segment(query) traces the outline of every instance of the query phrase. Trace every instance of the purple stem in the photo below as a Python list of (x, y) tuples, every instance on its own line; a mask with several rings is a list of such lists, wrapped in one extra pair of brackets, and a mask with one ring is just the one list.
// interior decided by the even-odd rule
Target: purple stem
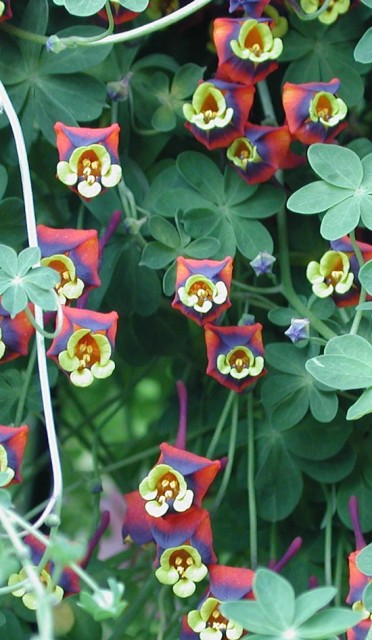
[(302, 537), (296, 537), (292, 542), (285, 553), (279, 561), (273, 564), (271, 561), (269, 565), (271, 569), (279, 573), (282, 569), (300, 549), (302, 545)]
[(122, 211), (118, 210), (113, 212), (106, 229), (99, 241), (99, 258), (101, 261), (103, 251), (107, 243), (111, 237), (117, 229), (120, 223), (122, 216)]
[(179, 423), (175, 445), (178, 448), (184, 450), (186, 449), (186, 441), (187, 419), (187, 390), (185, 384), (180, 380), (176, 382), (176, 384), (180, 408), (179, 417)]
[(86, 567), (90, 560), (96, 547), (108, 526), (110, 521), (110, 515), (109, 511), (103, 511), (100, 523), (96, 531), (88, 543), (88, 547), (87, 552), (80, 564), (82, 568)]
[(366, 543), (363, 536), (361, 528), (359, 515), (358, 500), (356, 496), (351, 496), (349, 500), (349, 504), (348, 505), (349, 509), (349, 513), (353, 528), (355, 537), (356, 545), (356, 550), (359, 550), (366, 546)]

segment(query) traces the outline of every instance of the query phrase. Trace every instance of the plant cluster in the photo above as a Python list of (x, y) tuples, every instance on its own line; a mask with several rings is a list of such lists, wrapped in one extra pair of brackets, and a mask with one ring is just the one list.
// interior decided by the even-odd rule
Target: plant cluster
[(0, 466), (0, 633), (14, 640), (134, 640), (141, 638), (196, 640), (238, 640), (246, 635), (263, 640), (328, 640), (346, 632), (348, 640), (363, 640), (372, 636), (371, 547), (365, 538), (372, 529), (371, 433), (372, 393), (372, 157), (369, 73), (372, 61), (371, 0), (150, 0), (5, 0), (0, 3)]

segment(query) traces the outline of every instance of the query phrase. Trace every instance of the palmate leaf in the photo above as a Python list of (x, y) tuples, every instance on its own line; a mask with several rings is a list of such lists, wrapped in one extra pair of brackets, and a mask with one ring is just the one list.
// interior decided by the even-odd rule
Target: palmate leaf
[(327, 344), (324, 351), (324, 355), (310, 359), (306, 364), (306, 370), (320, 382), (335, 389), (345, 390), (363, 388), (372, 386), (372, 347), (369, 342), (360, 336), (354, 335), (343, 335), (331, 339)]
[(255, 597), (266, 617), (275, 620), (275, 628), (284, 631), (293, 624), (295, 613), (295, 596), (293, 588), (287, 580), (278, 574), (264, 568), (260, 568), (256, 574), (253, 585), (253, 590)]
[(105, 4), (105, 0), (53, 0), (55, 4), (65, 6), (66, 10), (72, 15), (84, 17), (96, 14), (99, 10), (103, 8)]
[(365, 415), (372, 412), (372, 387), (365, 390), (357, 401), (348, 409), (347, 416), (347, 420), (352, 420), (359, 419)]
[(328, 183), (337, 187), (355, 190), (360, 186), (364, 175), (362, 162), (356, 153), (347, 148), (336, 145), (320, 144), (314, 144), (309, 147), (308, 154), (308, 159), (311, 166), (318, 176)]
[(369, 260), (359, 271), (358, 277), (362, 285), (366, 290), (369, 295), (372, 295), (372, 260)]

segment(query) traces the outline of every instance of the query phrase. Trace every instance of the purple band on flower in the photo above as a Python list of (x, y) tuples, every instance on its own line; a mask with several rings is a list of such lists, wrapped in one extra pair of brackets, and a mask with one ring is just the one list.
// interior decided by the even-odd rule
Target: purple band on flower
[(253, 383), (260, 377), (265, 374), (263, 355), (264, 351), (261, 336), (262, 325), (257, 323), (252, 325), (245, 326), (219, 327), (209, 324), (205, 325), (205, 336), (208, 360), (207, 374), (214, 378), (223, 385), (235, 391), (240, 392)]
[(255, 572), (250, 569), (225, 566), (217, 564), (210, 567), (210, 590), (213, 595), (221, 601), (234, 600), (238, 600), (248, 596), (251, 592)]
[(214, 21), (213, 37), (217, 52), (219, 62), (216, 74), (216, 78), (223, 80), (242, 83), (249, 85), (259, 82), (278, 67), (276, 60), (281, 54), (283, 47), (281, 39), (274, 37), (270, 28), (270, 20), (219, 18)]
[(288, 127), (292, 135), (303, 143), (308, 145), (319, 142), (330, 142), (348, 125), (342, 121), (346, 116), (347, 108), (344, 102), (335, 96), (340, 86), (340, 81), (334, 77), (330, 82), (326, 83), (319, 82), (299, 84), (285, 83), (283, 89), (283, 94), (282, 98)]
[[(343, 236), (345, 237), (329, 242), (333, 250), (345, 253), (349, 260), (350, 264), (350, 270), (354, 275), (354, 280), (353, 285), (350, 290), (341, 296), (334, 295), (334, 299), (338, 307), (354, 306), (358, 304), (360, 293), (360, 285), (358, 276), (360, 267), (359, 268), (359, 263), (353, 249), (352, 244), (348, 236)], [(357, 241), (357, 245), (362, 254), (364, 261), (367, 262), (372, 259), (372, 244), (365, 242)], [(371, 296), (367, 295), (367, 300), (371, 300)], [(366, 236), (371, 233), (366, 229)]]
[(9, 314), (0, 304), (0, 363), (4, 363), (21, 356), (27, 355), (29, 346), (29, 342), (34, 333), (34, 329), (24, 311), (20, 312), (12, 319)]
[(254, 87), (213, 79), (199, 84), (192, 98), (192, 103), (183, 104), (183, 112), (186, 120), (185, 127), (192, 132), (196, 139), (203, 144), (210, 150), (218, 148), (227, 147), (237, 136), (241, 136), (253, 102), (254, 92)]
[(1, 479), (0, 486), (4, 487), (14, 483), (18, 483), (22, 481), (20, 469), (28, 436), (28, 425), (23, 425), (19, 427), (14, 427), (0, 426), (0, 478)]
[(231, 284), (233, 260), (230, 256), (221, 261), (188, 259), (183, 257), (177, 257), (177, 265), (175, 295), (172, 305), (201, 326), (209, 322), (213, 322), (225, 310), (230, 307), (229, 292)]
[(243, 136), (235, 139), (227, 151), (227, 157), (234, 168), (245, 181), (249, 184), (255, 184), (265, 182), (271, 178), (279, 168), (287, 168), (295, 163), (293, 156), (289, 149), (292, 139), (287, 126), (277, 127), (263, 126), (247, 124)]
[(159, 549), (159, 557), (165, 549), (172, 547), (176, 547), (187, 543), (197, 549), (201, 557), (204, 564), (210, 564), (216, 562), (216, 557), (213, 551), (212, 545), (213, 541), (209, 515), (208, 511), (195, 506), (190, 508), (187, 513), (181, 514), (171, 514), (162, 518), (152, 519), (151, 524), (151, 530), (155, 541)]
[(232, 13), (236, 11), (243, 11), (249, 16), (255, 18), (259, 18), (262, 14), (265, 7), (271, 0), (230, 0), (229, 13)]

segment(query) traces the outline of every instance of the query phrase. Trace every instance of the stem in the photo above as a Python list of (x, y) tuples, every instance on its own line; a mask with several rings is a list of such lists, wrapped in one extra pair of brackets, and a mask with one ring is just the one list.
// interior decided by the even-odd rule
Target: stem
[(18, 402), (14, 424), (16, 426), (22, 425), (22, 418), (24, 410), (25, 403), (27, 395), (31, 381), (34, 368), (36, 360), (36, 343), (34, 343), (30, 354), (23, 385), (21, 391)]
[(245, 284), (234, 280), (233, 282), (234, 286), (236, 286), (244, 290), (252, 293), (272, 295), (282, 293), (282, 286), (278, 285), (270, 287), (258, 287), (250, 285)]
[(329, 492), (328, 488), (323, 485), (323, 491), (326, 498), (326, 512), (324, 520), (325, 524), (324, 557), (325, 584), (328, 586), (332, 585), (332, 530), (333, 508), (333, 496)]
[[(28, 547), (21, 541), (18, 533), (12, 523), (10, 518), (14, 519), (14, 514), (4, 509), (0, 505), (0, 520), (3, 527), (14, 548), (17, 555), (26, 573), (29, 583), (37, 601), (36, 616), (38, 627), (40, 633), (39, 640), (53, 640), (54, 636), (53, 629), (53, 621), (52, 610), (49, 599), (46, 597), (46, 593), (31, 561)], [(15, 590), (15, 586), (13, 586), (13, 591)]]
[(232, 389), (228, 395), (223, 409), (215, 430), (210, 444), (205, 457), (210, 458), (213, 456), (215, 449), (224, 427), (231, 405), (236, 394)]
[[(39, 527), (44, 523), (48, 515), (53, 511), (60, 516), (62, 493), (63, 487), (61, 466), (56, 435), (48, 376), (44, 336), (38, 331), (36, 335), (36, 342), (40, 384), (48, 442), (51, 460), (53, 477), (53, 491), (47, 506), (34, 526)], [(24, 201), (29, 247), (38, 247), (38, 242), (31, 181), (27, 153), (21, 127), (17, 116), (3, 83), (0, 80), (0, 99), (10, 123), (16, 146), (19, 163)], [(35, 320), (43, 329), (43, 313), (41, 308), (35, 304)]]
[(251, 392), (248, 396), (247, 407), (248, 431), (248, 461), (247, 470), (248, 492), (249, 533), (250, 535), (250, 565), (253, 570), (257, 569), (258, 559), (257, 528), (257, 514), (256, 505), (255, 484), (254, 480), (255, 476), (255, 435), (254, 424), (253, 401), (253, 395)]
[(59, 335), (61, 331), (63, 322), (63, 313), (62, 306), (60, 302), (56, 292), (57, 308), (57, 321), (55, 330), (53, 332), (49, 332), (44, 329), (43, 326), (39, 325), (31, 311), (27, 305), (24, 310), (30, 322), (37, 332), (46, 338), (53, 339)]
[(210, 512), (214, 512), (220, 504), (226, 492), (231, 475), (234, 459), (236, 447), (236, 442), (238, 423), (239, 397), (233, 392), (235, 394), (232, 409), (232, 416), (231, 429), (228, 452), (228, 458), (223, 477), (222, 482), (219, 489)]
[[(359, 269), (364, 265), (364, 260), (363, 255), (357, 243), (355, 235), (355, 230), (350, 232), (350, 240), (356, 257), (358, 261)], [(349, 333), (353, 335), (357, 334), (359, 327), (363, 314), (363, 310), (357, 310), (354, 317), (351, 328)], [(361, 288), (358, 305), (359, 305), (365, 302), (367, 297), (367, 293), (363, 286)]]

